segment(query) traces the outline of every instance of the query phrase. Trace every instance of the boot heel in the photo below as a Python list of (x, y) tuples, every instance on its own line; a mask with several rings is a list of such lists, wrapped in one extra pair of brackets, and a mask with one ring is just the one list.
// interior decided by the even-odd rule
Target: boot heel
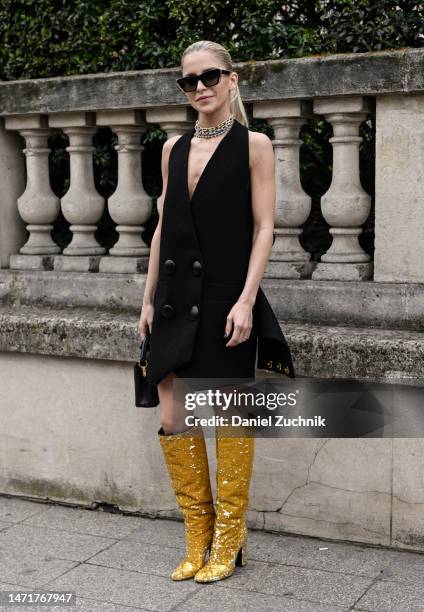
[(238, 552), (235, 563), (235, 565), (241, 567), (246, 565), (247, 563), (247, 544), (245, 543), (246, 544), (242, 545)]

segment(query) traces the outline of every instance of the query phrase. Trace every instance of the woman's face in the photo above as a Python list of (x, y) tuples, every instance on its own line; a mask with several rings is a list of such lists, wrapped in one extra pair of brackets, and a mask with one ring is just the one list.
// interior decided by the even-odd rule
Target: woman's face
[[(230, 92), (234, 96), (234, 91), (237, 84), (238, 77), (236, 71), (229, 74), (221, 74), (221, 78), (217, 85), (207, 87), (199, 80), (195, 91), (185, 93), (189, 102), (194, 109), (205, 114), (214, 113), (224, 105), (227, 104), (229, 109)], [(217, 60), (215, 55), (209, 51), (202, 50), (190, 53), (183, 59), (182, 76), (198, 75), (212, 68), (226, 68), (222, 63)]]

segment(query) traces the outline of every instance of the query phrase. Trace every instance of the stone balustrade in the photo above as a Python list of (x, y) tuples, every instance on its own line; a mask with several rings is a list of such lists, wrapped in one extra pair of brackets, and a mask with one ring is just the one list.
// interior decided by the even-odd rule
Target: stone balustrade
[[(269, 278), (355, 281), (424, 282), (424, 268), (421, 264), (424, 244), (420, 231), (423, 169), (422, 132), (424, 52), (409, 50), (237, 64), (242, 96), (251, 107), (253, 117), (267, 120), (274, 130), (277, 191), (275, 225), (276, 236), (266, 274)], [(140, 236), (152, 210), (152, 199), (144, 190), (141, 168), (141, 137), (151, 124), (157, 124), (170, 136), (181, 134), (193, 125), (193, 112), (184, 102), (174, 83), (178, 70), (163, 70), (0, 83), (0, 111), (4, 125), (1, 131), (21, 134), (25, 147), (17, 140), (4, 139), (0, 157), (8, 161), (0, 217), (1, 233), (16, 237), (0, 242), (2, 268), (26, 270), (88, 271), (129, 273), (146, 272), (149, 249)], [(311, 200), (300, 184), (299, 164), (300, 128), (310, 116), (320, 116), (331, 124), (333, 157), (331, 186), (321, 197), (321, 212), (329, 227), (332, 243), (318, 262), (314, 262), (298, 241), (311, 210)], [(374, 116), (376, 130), (375, 261), (360, 246), (358, 239), (371, 208), (371, 196), (362, 188), (359, 167), (360, 124), (370, 116)], [(118, 186), (107, 202), (95, 189), (93, 174), (93, 137), (99, 126), (109, 126), (118, 137)], [(70, 187), (59, 203), (49, 184), (47, 139), (52, 130), (62, 130), (69, 137)], [(108, 252), (96, 241), (95, 234), (106, 205), (120, 238)], [(53, 241), (50, 231), (60, 209), (70, 225), (72, 240), (62, 251)], [(21, 194), (24, 157), (26, 162), (26, 188)], [(30, 236), (25, 240), (21, 224), (26, 226)], [(308, 76), (313, 75), (314, 90)]]

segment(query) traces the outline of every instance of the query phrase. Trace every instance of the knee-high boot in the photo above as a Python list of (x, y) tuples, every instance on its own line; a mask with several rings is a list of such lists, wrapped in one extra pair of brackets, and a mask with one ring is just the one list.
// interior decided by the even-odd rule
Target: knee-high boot
[(209, 469), (205, 441), (202, 428), (197, 425), (181, 433), (166, 435), (161, 427), (158, 434), (165, 461), (177, 501), (184, 518), (186, 541), (186, 557), (175, 569), (170, 576), (174, 580), (184, 580), (193, 577), (200, 568), (204, 565), (206, 552), (210, 547), (212, 540), (215, 514), (209, 476)]
[(247, 530), (244, 517), (248, 504), (249, 488), (251, 479), (254, 451), (254, 439), (252, 431), (248, 428), (223, 426), (217, 426), (216, 431), (216, 443), (217, 465), (216, 477), (217, 487), (216, 514), (214, 532), (210, 556), (208, 562), (195, 574), (195, 582), (210, 582), (220, 580), (229, 576), (235, 571), (235, 565), (245, 565), (247, 561)]

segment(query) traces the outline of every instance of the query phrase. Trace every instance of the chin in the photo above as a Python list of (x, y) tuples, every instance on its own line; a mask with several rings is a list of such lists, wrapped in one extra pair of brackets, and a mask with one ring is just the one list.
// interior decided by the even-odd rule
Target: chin
[(197, 107), (197, 110), (205, 115), (207, 115), (215, 113), (220, 108), (219, 105), (213, 104), (208, 103), (207, 105), (203, 105), (199, 104)]

